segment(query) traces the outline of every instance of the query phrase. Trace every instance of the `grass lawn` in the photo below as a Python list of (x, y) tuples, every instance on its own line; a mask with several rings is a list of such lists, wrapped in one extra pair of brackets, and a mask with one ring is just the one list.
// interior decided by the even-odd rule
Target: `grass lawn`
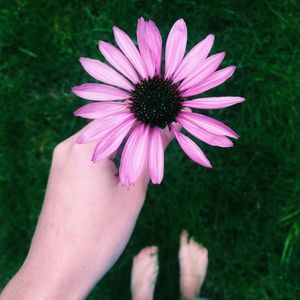
[(0, 8), (0, 225), (0, 290), (18, 269), (26, 255), (42, 203), (53, 149), (55, 145), (81, 128), (87, 121), (73, 117), (72, 112), (85, 102), (70, 94), (71, 87), (88, 81), (89, 77), (82, 69), (78, 61), (80, 56), (102, 59), (97, 47), (98, 39), (113, 41), (112, 26), (117, 25), (134, 37), (137, 17), (152, 18), (159, 27), (165, 40), (169, 30), (176, 19), (183, 17), (187, 23), (189, 32), (188, 49), (208, 34), (213, 33), (216, 37), (213, 53), (224, 51), (228, 54), (222, 66), (234, 64), (238, 68), (233, 78), (204, 95), (244, 96), (248, 101), (232, 108), (206, 112), (211, 116), (223, 121), (239, 133), (241, 137), (232, 149), (222, 149), (201, 145), (214, 167), (212, 171), (201, 167), (186, 158), (175, 142), (171, 144), (166, 153), (164, 182), (159, 186), (150, 186), (145, 204), (132, 237), (122, 257), (94, 290), (88, 299), (129, 299), (130, 270), (132, 257), (144, 246), (154, 244), (160, 247), (160, 269), (155, 298), (165, 300), (178, 299), (178, 266), (177, 257), (179, 232), (184, 228), (208, 248), (210, 260), (208, 274), (202, 295), (210, 299), (299, 299), (300, 291), (299, 255), (300, 245), (300, 231), (299, 170), (299, 146), (300, 34), (300, 6), (297, 0), (252, 0), (168, 1), (164, 0), (142, 1), (114, 1), (2, 0)]

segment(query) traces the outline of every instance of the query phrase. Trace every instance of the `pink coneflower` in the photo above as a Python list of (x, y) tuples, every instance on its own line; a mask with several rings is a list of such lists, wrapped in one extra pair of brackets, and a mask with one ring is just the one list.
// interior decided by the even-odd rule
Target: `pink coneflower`
[(99, 41), (99, 49), (110, 65), (90, 58), (80, 58), (80, 62), (88, 74), (106, 84), (91, 83), (83, 84), (72, 89), (73, 93), (82, 98), (99, 102), (95, 102), (85, 105), (73, 113), (81, 118), (96, 119), (87, 125), (78, 139), (78, 143), (87, 143), (93, 141), (98, 141), (93, 154), (92, 160), (96, 162), (108, 157), (117, 151), (126, 137), (128, 138), (122, 152), (120, 166), (120, 179), (122, 184), (127, 186), (135, 183), (144, 167), (148, 167), (151, 179), (154, 184), (158, 184), (162, 181), (164, 170), (164, 158), (163, 131), (168, 130), (175, 138), (184, 152), (195, 162), (209, 168), (213, 166), (195, 142), (180, 131), (181, 127), (192, 135), (203, 142), (213, 146), (226, 147), (232, 147), (233, 143), (228, 137), (236, 139), (239, 137), (234, 131), (221, 122), (202, 114), (194, 113), (191, 109), (216, 109), (223, 108), (245, 101), (240, 97), (219, 97), (188, 99), (222, 84), (233, 74), (235, 67), (230, 66), (217, 71), (225, 56), (224, 52), (208, 56), (214, 41), (214, 36), (210, 34), (195, 46), (185, 55), (187, 39), (187, 28), (183, 19), (178, 20), (173, 26), (168, 36), (165, 49), (164, 72), (161, 67), (162, 61), (162, 39), (158, 29), (153, 21), (139, 18), (137, 28), (138, 49), (128, 35), (117, 27), (113, 27), (115, 40), (120, 50), (111, 44), (103, 41)]

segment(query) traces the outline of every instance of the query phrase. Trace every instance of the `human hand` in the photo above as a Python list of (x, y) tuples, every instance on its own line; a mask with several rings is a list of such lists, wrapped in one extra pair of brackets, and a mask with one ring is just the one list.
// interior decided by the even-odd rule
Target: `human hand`
[[(50, 173), (44, 202), (28, 255), (22, 267), (10, 282), (1, 295), (1, 299), (27, 300), (38, 299), (83, 299), (111, 267), (119, 257), (124, 249), (132, 233), (138, 216), (143, 205), (149, 180), (149, 173), (145, 169), (135, 185), (129, 188), (121, 186), (119, 182), (118, 171), (112, 159), (107, 159), (95, 164), (90, 159), (95, 143), (80, 145), (76, 144), (78, 133), (58, 145), (54, 151)], [(163, 137), (165, 146), (170, 142), (170, 136), (166, 131)]]

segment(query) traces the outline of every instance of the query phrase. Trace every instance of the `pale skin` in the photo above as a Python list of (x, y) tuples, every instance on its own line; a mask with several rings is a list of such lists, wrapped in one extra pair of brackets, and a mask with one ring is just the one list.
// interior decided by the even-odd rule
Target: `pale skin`
[[(188, 233), (184, 230), (180, 236), (180, 245), (178, 255), (180, 271), (180, 300), (195, 300), (197, 296), (199, 296), (202, 285), (205, 279), (208, 262), (208, 253), (207, 249), (193, 239), (188, 237)], [(157, 246), (150, 246), (143, 249), (134, 257), (132, 266), (131, 279), (131, 286), (132, 300), (153, 300), (155, 285), (159, 270), (159, 263), (158, 256), (159, 252)]]
[[(80, 132), (58, 145), (54, 150), (45, 198), (28, 254), (21, 268), (9, 282), (0, 295), (0, 300), (59, 300), (63, 299), (68, 300), (85, 299), (95, 285), (113, 265), (122, 253), (131, 235), (144, 202), (149, 181), (149, 175), (145, 168), (135, 185), (128, 188), (121, 185), (116, 167), (112, 157), (95, 164), (90, 159), (95, 143), (80, 145), (75, 143)], [(201, 265), (199, 256), (202, 248), (194, 242), (188, 243), (187, 235), (183, 232), (179, 254), (181, 274), (180, 280), (182, 299), (191, 300), (198, 294), (205, 276), (207, 261), (207, 252)], [(151, 247), (136, 258), (132, 276), (132, 289), (133, 299), (152, 299), (158, 268), (157, 251), (157, 247)], [(171, 140), (170, 132), (165, 131), (163, 137), (165, 148)]]
[[(1, 300), (63, 299), (67, 300), (84, 299), (95, 285), (113, 265), (122, 253), (131, 235), (144, 202), (149, 180), (148, 172), (144, 170), (135, 185), (128, 188), (121, 185), (119, 181), (118, 172), (113, 160), (109, 158), (95, 164), (90, 159), (96, 143), (91, 143), (83, 145), (76, 144), (78, 133), (58, 145), (54, 150), (45, 199), (28, 255), (20, 269), (7, 285), (0, 296)], [(167, 132), (164, 137), (165, 146), (171, 139)]]

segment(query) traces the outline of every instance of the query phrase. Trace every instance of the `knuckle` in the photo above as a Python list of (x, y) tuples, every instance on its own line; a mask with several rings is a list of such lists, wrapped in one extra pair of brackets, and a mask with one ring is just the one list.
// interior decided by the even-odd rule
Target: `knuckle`
[(66, 141), (63, 141), (56, 145), (55, 149), (54, 147), (53, 155), (53, 159), (55, 160), (65, 157), (66, 153), (68, 150), (68, 145)]

